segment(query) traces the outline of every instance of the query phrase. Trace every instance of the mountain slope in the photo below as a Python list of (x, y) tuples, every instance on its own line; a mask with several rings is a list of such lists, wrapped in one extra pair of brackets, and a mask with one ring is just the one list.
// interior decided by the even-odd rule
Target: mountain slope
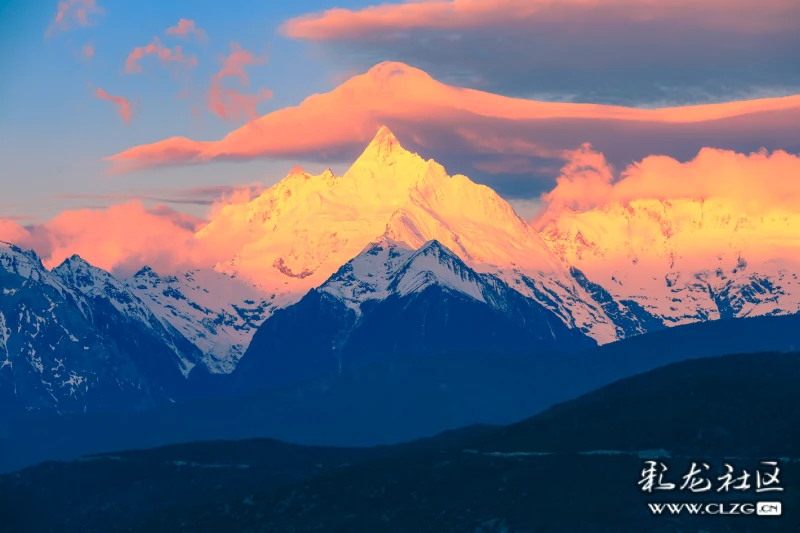
[(393, 443), (431, 435), (446, 429), (478, 423), (508, 424), (619, 379), (677, 361), (713, 355), (795, 350), (800, 346), (800, 315), (712, 321), (668, 328), (658, 332), (635, 337), (568, 356), (500, 357), (487, 355), (444, 357), (397, 357), (387, 361), (356, 365), (300, 384), (234, 396), (189, 400), (140, 412), (52, 415), (30, 412), (10, 420), (5, 429), (0, 421), (0, 472), (7, 472), (48, 459), (70, 459), (84, 454), (201, 440), (270, 437), (297, 443), (317, 445), (362, 446)]
[(795, 313), (800, 311), (800, 266), (796, 259), (796, 215), (777, 211), (766, 215), (749, 216), (746, 210), (720, 198), (700, 199), (683, 198), (671, 200), (634, 200), (626, 204), (609, 204), (584, 212), (565, 210), (544, 223), (541, 234), (556, 255), (607, 291), (616, 302), (633, 302), (667, 325), (723, 318)]
[[(568, 328), (557, 316), (533, 300), (511, 289), (501, 280), (488, 274), (477, 274), (452, 252), (435, 240), (414, 249), (386, 238), (370, 245), (317, 289), (311, 291), (297, 304), (278, 311), (262, 325), (232, 376), (237, 391), (302, 380), (315, 375), (336, 372), (355, 364), (412, 355), (490, 354), (494, 356), (565, 352), (587, 348), (596, 344), (577, 330)], [(307, 335), (309, 325), (313, 325), (313, 335)]]
[[(797, 354), (757, 354), (683, 362), (621, 381), (510, 427), (386, 458), (371, 460), (322, 474), (273, 491), (234, 493), (222, 498), (160, 512), (140, 525), (139, 531), (165, 531), (178, 522), (196, 531), (248, 531), (255, 527), (263, 531), (309, 530), (380, 531), (481, 532), (563, 531), (606, 533), (637, 532), (677, 533), (686, 531), (729, 532), (780, 532), (797, 530), (800, 516), (792, 510), (800, 501), (788, 488), (800, 479), (800, 435), (796, 418), (785, 416), (787, 406), (798, 403), (797, 380), (800, 375), (800, 359)], [(781, 493), (770, 492), (770, 500), (783, 502), (784, 516), (699, 516), (686, 513), (668, 517), (654, 515), (646, 504), (654, 502), (757, 502), (765, 497), (755, 492), (643, 493), (637, 482), (648, 458), (668, 463), (667, 480), (677, 480), (698, 460), (710, 464), (712, 485), (718, 488), (726, 461), (749, 472), (774, 470), (759, 461), (779, 460)], [(666, 405), (671, 407), (663, 416), (652, 416)], [(764, 425), (771, 427), (768, 432), (752, 431)]]
[(186, 394), (184, 373), (193, 366), (197, 351), (179, 336), (163, 328), (146, 306), (111, 275), (74, 256), (52, 271), (47, 271), (35, 254), (6, 243), (0, 243), (0, 347), (4, 358), (0, 372), (0, 389), (5, 405), (20, 409), (56, 410), (60, 412), (99, 410), (123, 410), (145, 407), (176, 399)]
[(125, 281), (127, 289), (134, 293), (153, 311), (165, 328), (175, 332), (201, 354), (196, 361), (212, 374), (231, 372), (247, 347), (256, 329), (274, 310), (274, 295), (266, 295), (248, 284), (210, 269), (187, 271), (161, 277), (149, 267), (145, 267)]
[[(603, 533), (756, 532), (796, 531), (800, 520), (793, 510), (800, 501), (791, 489), (800, 479), (799, 435), (796, 418), (785, 416), (786, 406), (798, 403), (799, 355), (762, 353), (685, 361), (617, 382), (504, 428), (474, 427), (392, 447), (352, 449), (303, 447), (266, 440), (190, 443), (150, 450), (121, 452), (65, 463), (47, 463), (0, 478), (0, 513), (9, 518), (2, 525), (25, 524), (38, 530), (105, 531), (113, 524), (134, 531), (382, 531), (481, 532), (566, 531)], [(783, 517), (675, 515), (669, 518), (650, 514), (646, 503), (669, 501), (754, 503), (765, 496), (752, 491), (708, 494), (684, 492), (643, 493), (637, 484), (645, 459), (658, 458), (668, 463), (667, 481), (679, 481), (693, 461), (707, 462), (714, 470), (714, 484), (726, 461), (752, 473), (763, 467), (758, 461), (779, 459), (782, 493), (769, 493), (771, 501), (783, 501)], [(753, 431), (765, 425), (770, 431)]]

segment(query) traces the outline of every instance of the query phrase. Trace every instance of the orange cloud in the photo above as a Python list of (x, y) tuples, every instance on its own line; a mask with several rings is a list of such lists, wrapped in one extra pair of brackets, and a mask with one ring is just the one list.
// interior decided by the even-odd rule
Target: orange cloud
[(208, 223), (208, 220), (178, 211), (164, 204), (157, 204), (148, 209), (148, 213), (167, 219), (176, 226), (192, 232), (197, 232)]
[(681, 105), (796, 93), (800, 83), (795, 50), (800, 48), (800, 2), (789, 0), (410, 0), (403, 2), (381, 2), (363, 9), (332, 9), (287, 20), (280, 30), (289, 37), (321, 45), (326, 55), (336, 54), (346, 67), (366, 67), (387, 57), (426, 69), (441, 80), (512, 96), (550, 95), (546, 98), (632, 105)]
[(30, 240), (30, 233), (16, 221), (10, 218), (0, 216), (0, 241), (3, 241), (15, 244), (27, 242)]
[(289, 37), (314, 41), (357, 38), (372, 34), (390, 35), (394, 33), (417, 29), (460, 30), (499, 26), (531, 19), (556, 20), (591, 12), (599, 22), (616, 19), (644, 22), (662, 19), (683, 20), (697, 20), (710, 27), (731, 27), (745, 31), (767, 31), (795, 26), (800, 9), (794, 0), (765, 0), (759, 3), (748, 0), (711, 0), (700, 2), (693, 0), (675, 0), (668, 2), (655, 2), (648, 0), (567, 0), (556, 2), (549, 0), (439, 0), (435, 1), (412, 1), (399, 4), (384, 4), (368, 7), (358, 11), (336, 8), (319, 13), (306, 15), (289, 20), (282, 27), (282, 31)]
[(212, 76), (207, 108), (216, 115), (225, 120), (238, 120), (245, 117), (250, 122), (258, 117), (256, 110), (257, 104), (261, 101), (272, 97), (272, 92), (262, 88), (257, 94), (244, 94), (234, 89), (221, 87), (225, 77), (237, 77), (242, 85), (247, 86), (250, 82), (244, 67), (252, 65), (258, 65), (266, 62), (266, 57), (257, 57), (250, 52), (242, 49), (237, 43), (231, 43), (231, 54), (223, 59), (221, 69)]
[(603, 155), (586, 144), (579, 149), (567, 153), (568, 162), (563, 168), (555, 188), (541, 197), (547, 208), (540, 220), (544, 221), (554, 218), (566, 207), (578, 211), (589, 211), (596, 208), (616, 204), (627, 205), (636, 200), (718, 199), (723, 200), (738, 213), (762, 214), (777, 209), (800, 214), (800, 188), (797, 181), (800, 174), (800, 156), (780, 150), (771, 153), (765, 150), (748, 154), (704, 147), (691, 161), (681, 162), (670, 157), (654, 155), (626, 167), (617, 177)]
[(223, 88), (218, 84), (212, 83), (209, 95), (209, 109), (215, 114), (221, 118), (226, 120), (237, 121), (244, 119), (248, 121), (255, 121), (258, 117), (256, 106), (262, 101), (272, 97), (272, 91), (262, 88), (257, 94), (249, 94), (241, 93), (235, 89), (229, 88)]
[(97, 88), (95, 95), (98, 98), (112, 102), (117, 108), (118, 113), (123, 120), (125, 124), (129, 123), (132, 117), (132, 106), (130, 101), (123, 97), (109, 95), (106, 91), (101, 88)]
[(205, 222), (163, 206), (158, 206), (148, 209), (141, 202), (133, 201), (103, 209), (86, 209), (65, 211), (49, 221), (32, 227), (28, 230), (9, 222), (0, 222), (0, 239), (7, 240), (25, 248), (33, 248), (42, 258), (44, 264), (49, 268), (56, 266), (73, 254), (78, 254), (95, 266), (124, 275), (134, 272), (143, 265), (147, 264), (157, 269), (188, 268), (211, 265), (233, 252), (223, 239), (198, 241), (194, 236), (195, 232)]
[(193, 56), (184, 56), (181, 47), (177, 46), (173, 49), (164, 46), (159, 39), (154, 37), (152, 42), (146, 46), (142, 47), (137, 47), (127, 56), (125, 67), (125, 72), (129, 74), (142, 72), (142, 68), (138, 62), (146, 56), (152, 54), (156, 55), (163, 65), (167, 65), (171, 63), (178, 64), (184, 64), (190, 68), (195, 67), (199, 64), (197, 58)]
[(45, 35), (48, 37), (59, 31), (70, 29), (73, 25), (86, 26), (90, 25), (89, 14), (95, 14), (102, 15), (105, 10), (97, 6), (95, 0), (65, 0), (58, 3), (58, 9), (55, 17), (48, 28)]
[(168, 28), (165, 32), (166, 35), (170, 35), (186, 39), (192, 34), (198, 41), (204, 42), (207, 38), (206, 32), (202, 29), (196, 27), (195, 21), (181, 18), (176, 26)]
[[(58, 265), (66, 258), (76, 253), (94, 265), (107, 270), (111, 270), (128, 265), (134, 270), (133, 264), (169, 265), (180, 264), (187, 260), (187, 243), (194, 234), (169, 218), (149, 212), (140, 202), (131, 202), (124, 204), (116, 205), (104, 210), (93, 210), (87, 209), (64, 212), (33, 230), (40, 242), (46, 243), (47, 253), (40, 253), (46, 266), (50, 268)], [(46, 246), (39, 244), (38, 251)]]
[(23, 227), (16, 221), (0, 217), (0, 239), (25, 248), (34, 249), (49, 269), (56, 266), (73, 254), (77, 254), (98, 267), (126, 276), (147, 264), (158, 270), (169, 271), (176, 269), (207, 268), (223, 260), (229, 259), (245, 244), (242, 232), (218, 232), (199, 238), (194, 235), (206, 225), (207, 221), (229, 207), (249, 202), (263, 191), (264, 187), (258, 184), (238, 186), (209, 186), (178, 190), (164, 190), (160, 196), (140, 196), (144, 200), (185, 203), (200, 203), (208, 206), (208, 218), (202, 218), (181, 212), (161, 203), (148, 207), (133, 195), (79, 195), (58, 197), (123, 200), (127, 201), (104, 208), (88, 208), (64, 211), (48, 221)]
[[(624, 163), (658, 153), (682, 158), (693, 157), (704, 145), (746, 151), (766, 146), (771, 149), (800, 149), (800, 96), (677, 108), (645, 109), (588, 104), (553, 103), (511, 98), (442, 84), (420, 70), (397, 63), (382, 63), (363, 75), (356, 76), (329, 93), (310, 96), (298, 106), (276, 111), (236, 130), (219, 141), (201, 142), (179, 137), (132, 148), (108, 158), (118, 171), (167, 165), (203, 163), (218, 160), (242, 160), (264, 157), (350, 162), (383, 124), (389, 126), (406, 146), (439, 159), (455, 171), (471, 174), (475, 167), (490, 171), (535, 169), (542, 166), (542, 160), (562, 157), (563, 152), (589, 142), (613, 162)], [(510, 197), (536, 197), (544, 188), (517, 194), (513, 187), (529, 187), (536, 176), (524, 175), (502, 192)], [(483, 181), (492, 186), (490, 177)]]

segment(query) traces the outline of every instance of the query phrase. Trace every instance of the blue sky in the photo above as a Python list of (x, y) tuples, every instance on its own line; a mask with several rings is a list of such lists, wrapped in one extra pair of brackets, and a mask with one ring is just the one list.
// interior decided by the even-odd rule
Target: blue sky
[[(102, 200), (60, 199), (56, 195), (109, 194), (139, 190), (263, 182), (269, 184), (283, 177), (294, 162), (264, 161), (173, 169), (108, 177), (103, 159), (128, 147), (181, 134), (201, 140), (220, 138), (237, 126), (206, 111), (204, 99), (210, 76), (220, 68), (219, 55), (228, 53), (229, 43), (235, 42), (256, 54), (268, 53), (268, 63), (247, 68), (250, 79), (249, 93), (263, 86), (272, 90), (274, 97), (259, 104), (259, 114), (299, 103), (308, 95), (331, 90), (342, 67), (315, 58), (308, 45), (282, 37), (276, 30), (288, 18), (327, 7), (328, 1), (288, 2), (241, 1), (221, 3), (184, 1), (99, 2), (106, 14), (89, 18), (94, 24), (59, 32), (46, 39), (45, 32), (56, 13), (56, 2), (34, 0), (5, 1), (0, 15), (0, 43), (7, 52), (2, 61), (5, 74), (0, 84), (0, 158), (3, 162), (0, 216), (34, 216), (38, 220), (51, 217), (63, 209), (108, 204)], [(152, 56), (143, 60), (144, 73), (132, 75), (122, 73), (126, 57), (133, 48), (147, 45), (155, 35), (167, 46), (182, 45), (185, 52), (196, 54), (200, 64), (189, 76), (190, 100), (175, 97), (183, 87)], [(124, 127), (112, 104), (95, 98), (90, 85), (140, 103), (131, 123)], [(209, 34), (206, 44), (166, 37), (163, 32), (181, 18), (192, 19)], [(82, 57), (82, 47), (89, 42), (95, 47), (95, 56), (88, 60)], [(192, 115), (193, 104), (203, 109), (199, 120)], [(353, 1), (342, 4), (358, 8), (368, 3)], [(204, 207), (187, 207), (201, 215)]]

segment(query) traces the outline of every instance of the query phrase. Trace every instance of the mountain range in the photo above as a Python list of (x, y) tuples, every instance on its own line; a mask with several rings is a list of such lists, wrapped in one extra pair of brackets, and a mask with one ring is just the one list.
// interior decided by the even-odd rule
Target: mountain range
[(249, 203), (228, 205), (194, 236), (198, 240), (222, 238), (238, 251), (212, 268), (159, 274), (146, 266), (128, 279), (118, 279), (74, 256), (49, 272), (35, 254), (7, 243), (0, 245), (0, 358), (0, 393), (13, 408), (70, 411), (132, 409), (166, 403), (205, 393), (196, 383), (225, 382), (224, 389), (242, 390), (289, 383), (350, 365), (409, 354), (430, 356), (472, 352), (525, 355), (567, 353), (676, 325), (725, 318), (797, 313), (800, 308), (797, 267), (785, 245), (792, 221), (788, 215), (750, 219), (716, 199), (641, 200), (601, 206), (583, 213), (564, 208), (548, 219), (527, 223), (496, 192), (461, 175), (450, 176), (440, 164), (405, 150), (385, 126), (342, 177), (328, 170), (315, 176), (298, 169)]
[[(47, 462), (0, 477), (0, 531), (102, 532), (107, 531), (283, 531), (490, 532), (557, 531), (606, 533), (635, 532), (786, 532), (798, 529), (797, 493), (791, 490), (800, 475), (797, 452), (800, 441), (796, 417), (785, 416), (786, 406), (798, 402), (799, 354), (757, 353), (683, 361), (617, 382), (506, 426), (472, 426), (403, 444), (361, 448), (306, 446), (265, 439), (192, 442), (144, 450), (115, 451), (67, 462)], [(642, 491), (638, 482), (646, 460), (656, 460), (668, 465), (665, 481), (677, 481), (698, 460), (708, 464), (715, 488), (727, 462), (752, 474), (763, 467), (759, 461), (779, 460), (781, 492), (757, 493), (753, 482), (749, 491)], [(783, 516), (677, 514), (667, 517), (648, 512), (649, 502), (734, 502), (751, 504), (767, 499), (783, 503)]]

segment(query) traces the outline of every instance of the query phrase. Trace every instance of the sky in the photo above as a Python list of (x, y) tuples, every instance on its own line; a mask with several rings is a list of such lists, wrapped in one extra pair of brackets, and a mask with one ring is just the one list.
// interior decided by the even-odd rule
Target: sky
[(0, 237), (24, 239), (73, 213), (139, 202), (148, 216), (163, 217), (185, 230), (201, 226), (218, 203), (246, 199), (280, 180), (295, 164), (317, 174), (329, 166), (340, 176), (382, 124), (389, 125), (405, 146), (495, 189), (527, 218), (540, 208), (580, 148), (599, 153), (621, 180), (625, 169), (652, 156), (668, 156), (682, 165), (708, 148), (744, 155), (772, 151), (800, 152), (800, 3), (795, 0), (675, 0), (667, 3), (644, 0), (436, 0), (382, 3), (366, 0), (231, 1), (227, 2), (75, 0), (0, 0), (0, 44), (4, 49), (0, 90)]
[[(238, 124), (209, 112), (206, 100), (211, 76), (221, 68), (220, 56), (229, 55), (231, 42), (267, 60), (248, 68), (249, 86), (243, 88), (233, 79), (224, 82), (245, 92), (257, 93), (262, 87), (274, 93), (257, 107), (260, 114), (298, 103), (307, 95), (333, 89), (340, 68), (315, 59), (306, 44), (278, 36), (275, 29), (290, 17), (326, 7), (327, 2), (285, 2), (239, 1), (224, 4), (186, 1), (96, 1), (97, 12), (89, 11), (86, 26), (73, 15), (80, 5), (72, 5), (66, 16), (67, 27), (47, 33), (58, 11), (58, 2), (35, 0), (0, 1), (0, 42), (7, 51), (0, 60), (6, 73), (0, 81), (0, 158), (3, 162), (0, 216), (33, 217), (25, 222), (45, 220), (66, 208), (108, 205), (100, 199), (64, 199), (62, 195), (105, 195), (150, 192), (155, 196), (162, 190), (278, 180), (294, 163), (279, 161), (185, 169), (109, 178), (104, 158), (130, 146), (180, 134), (206, 140), (221, 137)], [(170, 49), (180, 44), (185, 55), (196, 56), (199, 64), (193, 68), (164, 68), (151, 53), (139, 61), (143, 72), (125, 73), (126, 58), (137, 47), (146, 47), (156, 37)], [(181, 18), (196, 20), (196, 26), (206, 32), (206, 42), (165, 35), (166, 29), (176, 26)], [(132, 103), (132, 119), (125, 125), (112, 103), (95, 97), (98, 87), (110, 95), (124, 97)], [(83, 49), (90, 45), (93, 55), (88, 57)], [(201, 111), (197, 118), (192, 111), (196, 106)]]

